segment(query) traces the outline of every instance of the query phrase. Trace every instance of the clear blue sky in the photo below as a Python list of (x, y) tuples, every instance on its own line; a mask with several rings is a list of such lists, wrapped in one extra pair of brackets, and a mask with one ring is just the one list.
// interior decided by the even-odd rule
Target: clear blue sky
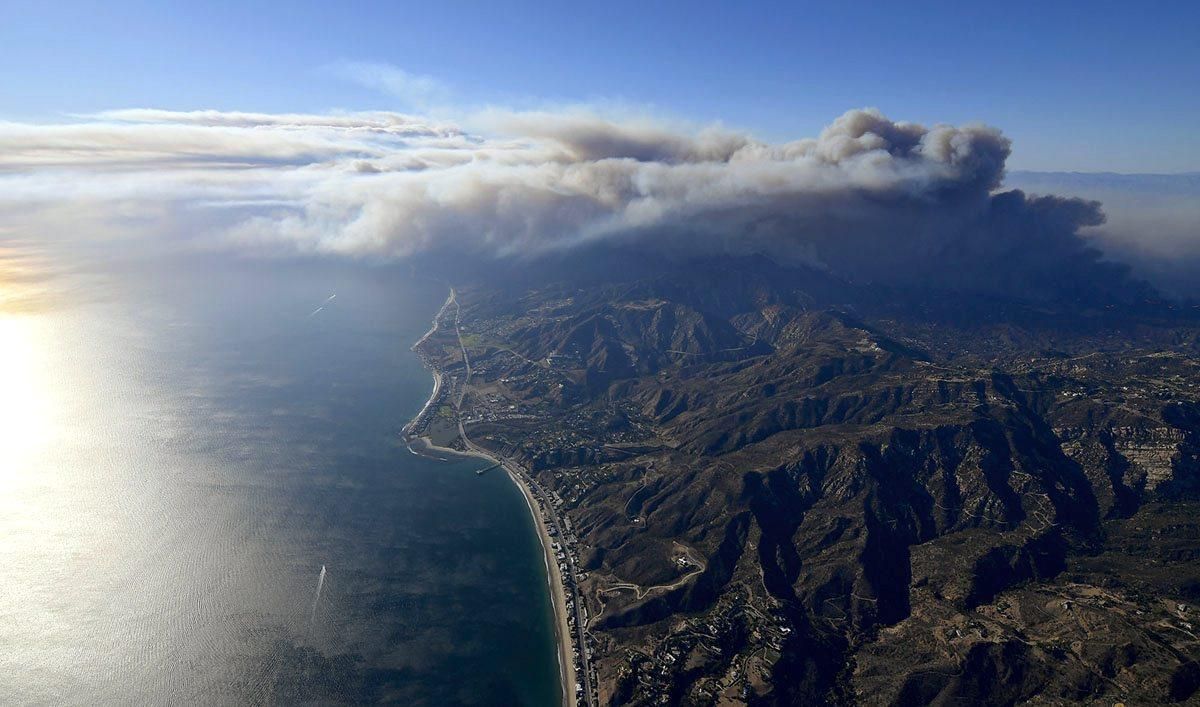
[(980, 120), (1002, 127), (1015, 141), (1014, 168), (1159, 172), (1200, 171), (1200, 2), (960, 2), (678, 3), (641, 2), (565, 3), (342, 2), (295, 0), (256, 2), (67, 2), (7, 0), (0, 9), (0, 119), (54, 120), (66, 114), (129, 107), (279, 111), (410, 108), (394, 97), (354, 84), (327, 69), (338, 62), (380, 62), (441, 80), (463, 104), (493, 103), (526, 107), (540, 102), (623, 102), (699, 122), (720, 121), (774, 141), (807, 136), (850, 107), (877, 106), (891, 117), (929, 123)]

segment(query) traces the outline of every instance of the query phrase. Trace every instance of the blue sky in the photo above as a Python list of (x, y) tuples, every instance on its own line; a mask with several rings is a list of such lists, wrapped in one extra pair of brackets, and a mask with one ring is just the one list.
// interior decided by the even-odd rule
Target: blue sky
[(6, 2), (0, 27), (0, 119), (63, 120), (67, 114), (133, 107), (281, 112), (388, 109), (417, 110), (410, 97), (349, 79), (344, 63), (370, 61), (439, 81), (438, 100), (473, 107), (492, 104), (524, 108), (571, 103), (630, 106), (701, 123), (719, 121), (775, 141), (811, 136), (849, 107), (876, 106), (893, 118), (927, 123), (981, 121), (1000, 127), (1015, 141), (1011, 169), (1147, 172), (1200, 171), (1200, 143), (1194, 126), (1200, 105), (1200, 3), (780, 3), (506, 3), (338, 3), (295, 0), (254, 3), (34, 2)]

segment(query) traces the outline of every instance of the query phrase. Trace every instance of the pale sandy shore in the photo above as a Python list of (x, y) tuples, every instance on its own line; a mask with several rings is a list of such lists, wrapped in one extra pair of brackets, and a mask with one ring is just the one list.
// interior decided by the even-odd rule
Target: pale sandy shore
[[(462, 433), (462, 438), (468, 446), (468, 450), (459, 450), (435, 445), (428, 436), (410, 437), (407, 433), (424, 414), (436, 398), (443, 382), (441, 373), (433, 369), (434, 385), (433, 392), (418, 416), (404, 428), (404, 437), (411, 453), (443, 461), (466, 458), (482, 459), (500, 465), (524, 496), (528, 509), (534, 520), (542, 550), (554, 613), (563, 706), (573, 707), (577, 706), (575, 661), (572, 652), (573, 640), (569, 625), (564, 581), (552, 548), (553, 541), (533, 492), (518, 473), (519, 466), (511, 460), (496, 458), (472, 443)], [(437, 322), (443, 311), (439, 311), (434, 320), (434, 326), (420, 341), (427, 339), (437, 328)], [(443, 309), (453, 300), (453, 292)]]
[(438, 372), (434, 370), (433, 374), (434, 382), (434, 386), (430, 396), (415, 418), (404, 427), (402, 432), (406, 437), (413, 425), (424, 416), (437, 398), (443, 383), (442, 375)]
[(499, 459), (483, 452), (458, 450), (435, 445), (426, 437), (408, 439), (408, 447), (413, 453), (442, 461), (465, 458), (486, 460), (503, 467), (509, 478), (522, 493), (530, 513), (534, 520), (543, 554), (555, 618), (555, 630), (558, 647), (558, 656), (563, 703), (569, 707), (574, 707), (577, 703), (575, 692), (576, 677), (573, 656), (571, 650), (573, 642), (569, 626), (563, 578), (552, 549), (552, 539), (532, 490), (510, 466), (514, 462)]
[(576, 681), (575, 662), (571, 650), (573, 642), (570, 631), (563, 579), (551, 546), (551, 537), (530, 489), (504, 462), (500, 462), (510, 478), (523, 493), (528, 507), (537, 527), (547, 573), (547, 580), (551, 594), (555, 617), (555, 631), (557, 636), (561, 685), (564, 706), (573, 707), (577, 704), (575, 688)]
[(514, 462), (499, 459), (483, 452), (458, 450), (435, 445), (426, 437), (408, 439), (408, 447), (413, 453), (442, 461), (467, 458), (486, 460), (503, 467), (509, 478), (523, 494), (530, 513), (534, 520), (543, 554), (554, 613), (563, 704), (569, 707), (574, 707), (577, 703), (575, 692), (576, 677), (573, 656), (571, 650), (573, 642), (569, 626), (563, 578), (552, 549), (552, 539), (532, 490), (510, 466)]

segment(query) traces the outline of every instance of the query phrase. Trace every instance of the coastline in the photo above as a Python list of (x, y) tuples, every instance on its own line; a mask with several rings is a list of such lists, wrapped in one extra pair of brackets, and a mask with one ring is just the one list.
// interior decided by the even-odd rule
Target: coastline
[[(410, 431), (417, 421), (423, 418), (438, 397), (443, 383), (442, 373), (426, 363), (423, 357), (421, 357), (422, 362), (431, 369), (434, 382), (434, 387), (428, 399), (417, 414), (402, 430), (402, 434), (407, 441)], [(435, 315), (430, 329), (409, 348), (415, 353), (421, 345), (438, 331), (441, 316), (454, 300), (453, 290)]]
[[(510, 460), (495, 457), (472, 443), (466, 436), (460, 422), (460, 435), (468, 449), (461, 450), (435, 445), (428, 436), (410, 436), (410, 431), (424, 417), (439, 395), (443, 382), (443, 375), (422, 355), (422, 362), (430, 369), (434, 379), (433, 391), (420, 411), (403, 429), (402, 436), (411, 453), (442, 461), (457, 459), (479, 459), (489, 461), (503, 468), (511, 482), (520, 490), (534, 522), (542, 552), (554, 616), (554, 622), (560, 678), (561, 704), (565, 707), (577, 707), (575, 659), (572, 652), (574, 643), (568, 620), (567, 601), (564, 580), (552, 547), (553, 540), (533, 491), (521, 476), (518, 465)], [(437, 331), (441, 317), (450, 304), (455, 302), (454, 289), (435, 316), (430, 330), (411, 347), (414, 351)]]
[(570, 650), (573, 643), (570, 632), (563, 579), (550, 544), (551, 538), (541, 513), (537, 510), (537, 506), (531, 490), (503, 461), (499, 461), (510, 479), (522, 493), (530, 512), (534, 519), (543, 553), (555, 620), (555, 630), (558, 646), (558, 656), (563, 704), (569, 707), (575, 707), (577, 703), (575, 686), (577, 681), (573, 655)]
[[(437, 371), (433, 371), (434, 385), (432, 392), (423, 407), (418, 413), (402, 430), (402, 435), (407, 439), (409, 436), (409, 431), (417, 421), (424, 417), (439, 395), (443, 381), (441, 373)], [(436, 449), (442, 449), (433, 446), (430, 441), (430, 446)]]

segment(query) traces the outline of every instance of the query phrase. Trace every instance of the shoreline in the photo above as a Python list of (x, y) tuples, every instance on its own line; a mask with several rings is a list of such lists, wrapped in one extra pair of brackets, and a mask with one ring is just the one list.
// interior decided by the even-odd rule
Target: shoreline
[[(431, 366), (427, 366), (431, 370), (434, 381), (434, 387), (429, 397), (418, 413), (402, 429), (402, 434), (407, 441), (409, 437), (409, 432), (416, 423), (424, 417), (439, 395), (443, 382), (442, 373)], [(410, 351), (417, 352), (418, 347), (438, 331), (441, 317), (454, 299), (453, 289), (450, 295), (435, 315), (430, 329), (410, 347)], [(426, 365), (425, 358), (418, 353), (423, 365)]]
[(575, 685), (577, 681), (574, 666), (575, 660), (569, 649), (573, 644), (567, 618), (566, 595), (561, 574), (551, 546), (549, 533), (531, 491), (526, 484), (515, 475), (505, 462), (499, 461), (509, 478), (522, 493), (528, 509), (534, 518), (546, 570), (548, 588), (551, 593), (551, 600), (555, 621), (555, 630), (558, 646), (557, 653), (563, 702), (567, 707), (575, 707), (577, 703)]
[[(443, 381), (441, 373), (433, 370), (434, 386), (429, 398), (414, 418), (402, 428), (402, 434), (406, 440), (409, 439), (409, 432), (413, 425), (425, 415), (430, 407), (438, 397)], [(436, 447), (429, 442), (430, 446), (436, 449), (443, 449)], [(423, 436), (417, 439), (425, 439)]]
[[(533, 519), (543, 558), (554, 617), (554, 628), (557, 646), (556, 654), (559, 666), (561, 703), (565, 707), (577, 707), (578, 701), (575, 688), (578, 680), (572, 651), (575, 643), (569, 627), (565, 583), (552, 548), (553, 539), (548, 530), (545, 520), (532, 490), (510, 465), (519, 467), (515, 462), (495, 457), (471, 443), (460, 426), (461, 437), (469, 449), (461, 450), (435, 445), (428, 436), (413, 436), (408, 433), (425, 415), (438, 396), (443, 382), (443, 375), (422, 355), (421, 361), (431, 372), (434, 378), (434, 388), (426, 403), (413, 419), (405, 425), (401, 434), (409, 451), (414, 454), (440, 461), (450, 461), (456, 459), (478, 459), (492, 462), (503, 468), (510, 480), (519, 490)], [(432, 328), (411, 347), (414, 351), (437, 331), (440, 319), (455, 297), (453, 288), (450, 295), (435, 316)]]

